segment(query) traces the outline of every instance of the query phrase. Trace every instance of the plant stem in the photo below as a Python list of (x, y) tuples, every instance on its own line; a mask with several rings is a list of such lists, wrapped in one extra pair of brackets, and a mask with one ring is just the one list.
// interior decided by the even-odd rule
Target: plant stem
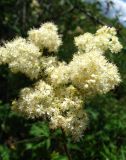
[(31, 142), (41, 141), (39, 140), (43, 139), (44, 136), (39, 136), (37, 137), (32, 138), (28, 139), (24, 139), (16, 142), (13, 144), (17, 144), (15, 145), (19, 144)]
[(68, 158), (68, 160), (72, 160), (72, 158), (67, 146), (67, 141), (65, 133), (63, 129), (61, 128), (63, 140), (63, 144), (65, 152)]

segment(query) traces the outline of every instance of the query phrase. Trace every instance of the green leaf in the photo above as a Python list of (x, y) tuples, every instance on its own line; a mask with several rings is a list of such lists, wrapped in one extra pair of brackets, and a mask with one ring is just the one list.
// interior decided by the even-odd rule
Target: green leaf
[(51, 160), (67, 160), (69, 159), (65, 156), (60, 155), (59, 152), (53, 151), (51, 155)]
[(39, 135), (43, 136), (48, 137), (50, 136), (50, 132), (48, 127), (46, 123), (42, 122), (38, 122), (40, 123), (35, 124), (31, 127), (30, 134), (34, 136), (41, 136)]
[(0, 145), (0, 160), (2, 157), (2, 160), (9, 160), (10, 158), (9, 154), (10, 154), (9, 150), (6, 146), (2, 145), (4, 146)]

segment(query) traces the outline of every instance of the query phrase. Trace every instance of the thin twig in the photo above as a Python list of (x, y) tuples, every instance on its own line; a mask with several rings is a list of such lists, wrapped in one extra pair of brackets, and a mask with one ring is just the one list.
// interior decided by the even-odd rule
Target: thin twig
[(96, 24), (105, 25), (107, 25), (102, 21), (100, 20), (102, 19), (100, 19), (90, 12), (90, 10), (86, 9), (83, 5), (83, 9), (81, 6), (77, 5), (76, 4), (76, 9), (77, 9), (83, 13), (84, 13), (84, 15), (90, 19), (90, 20)]
[(20, 144), (30, 142), (35, 142), (40, 140), (44, 137), (43, 136), (39, 136), (37, 137), (32, 138), (28, 139), (24, 139), (19, 141), (17, 141), (13, 144)]
[(68, 158), (68, 160), (72, 160), (72, 158), (67, 146), (66, 142), (67, 142), (66, 136), (64, 130), (61, 128), (63, 140), (63, 144), (65, 152)]

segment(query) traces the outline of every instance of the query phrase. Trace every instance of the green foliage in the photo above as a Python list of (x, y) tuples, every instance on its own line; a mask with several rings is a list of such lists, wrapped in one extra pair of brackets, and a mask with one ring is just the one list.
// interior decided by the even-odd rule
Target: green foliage
[[(43, 0), (39, 0), (40, 7), (39, 10), (31, 6), (31, 0), (21, 1), (23, 0), (0, 0), (0, 25), (1, 33), (0, 31), (1, 42), (11, 39), (16, 35), (21, 35), (25, 36), (28, 29), (34, 26), (39, 26), (41, 22), (50, 21), (54, 21), (59, 26), (59, 30), (63, 37), (64, 43), (59, 52), (59, 58), (68, 61), (72, 58), (72, 54), (77, 50), (73, 46), (73, 37), (85, 32), (90, 32), (94, 33), (100, 25), (104, 24), (116, 27), (118, 31), (118, 35), (124, 47), (121, 53), (117, 55), (107, 55), (111, 61), (115, 62), (119, 68), (122, 78), (122, 82), (120, 86), (106, 95), (96, 97), (86, 104), (86, 109), (89, 116), (89, 123), (81, 141), (77, 143), (74, 143), (69, 136), (66, 144), (71, 154), (73, 160), (126, 160), (126, 85), (126, 74), (125, 70), (126, 66), (126, 53), (125, 40), (126, 32), (125, 28), (118, 23), (117, 20), (110, 20), (102, 16), (97, 8), (97, 4), (90, 4), (82, 3), (81, 0), (57, 0), (51, 1)], [(10, 106), (11, 101), (18, 96), (19, 89), (33, 83), (28, 79), (20, 74), (8, 74), (8, 69), (4, 66), (0, 66), (0, 101), (1, 99), (0, 108), (0, 160), (64, 160), (68, 159), (65, 153), (63, 144), (64, 140), (60, 129), (55, 131), (49, 130), (48, 125), (41, 120), (36, 121), (32, 120), (27, 120), (11, 111)]]
[(65, 156), (61, 156), (59, 153), (54, 151), (51, 155), (51, 160), (68, 160)]

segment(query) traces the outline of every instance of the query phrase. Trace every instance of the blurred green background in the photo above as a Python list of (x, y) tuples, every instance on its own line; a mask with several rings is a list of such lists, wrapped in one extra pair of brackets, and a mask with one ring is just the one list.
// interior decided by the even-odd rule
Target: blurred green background
[[(105, 25), (114, 26), (117, 30), (119, 38), (124, 47), (121, 53), (116, 55), (108, 54), (108, 58), (118, 66), (122, 78), (122, 82), (119, 87), (105, 95), (99, 96), (96, 97), (86, 104), (86, 109), (89, 116), (89, 123), (83, 137), (79, 142), (75, 143), (68, 136), (67, 144), (73, 160), (126, 160), (126, 71), (126, 30), (118, 21), (118, 17), (111, 20), (103, 16), (100, 11), (99, 6), (102, 5), (98, 2), (91, 4), (86, 3), (79, 0), (0, 0), (0, 41), (1, 45), (6, 41), (13, 39), (16, 36), (27, 36), (27, 32), (30, 28), (39, 27), (41, 23), (51, 21), (58, 25), (60, 34), (62, 34), (64, 43), (59, 52), (59, 58), (68, 62), (72, 59), (72, 54), (76, 51), (73, 40), (75, 36), (88, 32), (95, 33), (99, 26)], [(21, 88), (33, 83), (23, 75), (19, 74), (15, 75), (9, 72), (7, 66), (0, 66), (0, 160), (68, 160), (64, 150), (63, 144), (64, 140), (60, 130), (52, 131), (48, 129), (48, 124), (39, 120), (28, 120), (11, 111), (11, 103), (14, 98), (16, 98)]]

